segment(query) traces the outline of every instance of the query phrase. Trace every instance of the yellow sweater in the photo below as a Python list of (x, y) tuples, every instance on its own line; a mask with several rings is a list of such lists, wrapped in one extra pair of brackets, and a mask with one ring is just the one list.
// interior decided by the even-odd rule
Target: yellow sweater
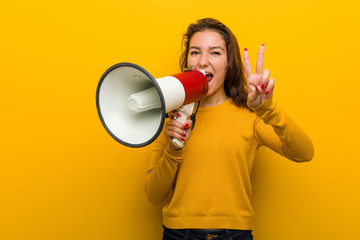
[(238, 108), (230, 98), (219, 106), (200, 108), (197, 114), (196, 125), (187, 141), (184, 149), (176, 151), (170, 148), (163, 132), (153, 145), (153, 151), (146, 179), (145, 190), (149, 201), (155, 204), (159, 204), (168, 198), (163, 208), (163, 223), (166, 227), (176, 229), (192, 228), (209, 229), (217, 228), (228, 229), (251, 230), (253, 223), (253, 210), (250, 202), (251, 196), (251, 190), (250, 175), (256, 150), (263, 145), (292, 160), (301, 162), (311, 160), (314, 153), (312, 142), (302, 130), (293, 122), (271, 98), (261, 105), (251, 111), (245, 108)]

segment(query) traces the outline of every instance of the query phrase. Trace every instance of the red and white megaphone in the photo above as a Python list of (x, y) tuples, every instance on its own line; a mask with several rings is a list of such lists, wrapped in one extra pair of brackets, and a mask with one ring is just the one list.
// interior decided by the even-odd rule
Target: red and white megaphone
[[(97, 86), (96, 99), (97, 108), (100, 119), (107, 132), (117, 141), (125, 146), (134, 147), (143, 147), (153, 142), (160, 134), (164, 125), (166, 113), (178, 109), (182, 116), (178, 120), (183, 123), (192, 114), (194, 103), (200, 101), (206, 94), (208, 90), (208, 83), (204, 72), (196, 70), (189, 70), (176, 74), (156, 79), (148, 72), (138, 65), (131, 63), (120, 63), (112, 66), (103, 74)], [(173, 143), (179, 147), (183, 147), (183, 142), (173, 138)]]

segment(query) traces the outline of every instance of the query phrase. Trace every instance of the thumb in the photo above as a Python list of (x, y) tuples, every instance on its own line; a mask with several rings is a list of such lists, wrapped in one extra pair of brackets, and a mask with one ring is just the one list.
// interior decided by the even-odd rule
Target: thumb
[(248, 102), (252, 108), (257, 107), (260, 103), (261, 99), (260, 98), (260, 91), (256, 90), (254, 91), (249, 93), (248, 96)]

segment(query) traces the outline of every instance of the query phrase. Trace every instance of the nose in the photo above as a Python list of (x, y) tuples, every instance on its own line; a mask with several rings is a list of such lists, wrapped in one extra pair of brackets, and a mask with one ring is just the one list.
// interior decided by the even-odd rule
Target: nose
[(208, 66), (209, 65), (208, 56), (205, 54), (201, 54), (198, 64), (199, 69), (200, 68), (204, 68)]

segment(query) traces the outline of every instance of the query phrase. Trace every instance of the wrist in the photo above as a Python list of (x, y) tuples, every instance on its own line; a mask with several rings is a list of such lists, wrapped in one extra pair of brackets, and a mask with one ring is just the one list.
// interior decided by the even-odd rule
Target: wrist
[(255, 106), (251, 106), (250, 102), (248, 100), (247, 103), (248, 107), (256, 113), (262, 113), (262, 112), (267, 110), (267, 109), (271, 108), (274, 103), (273, 102), (273, 97), (270, 97), (270, 98), (264, 101), (258, 105), (254, 107)]
[(167, 148), (168, 153), (170, 153), (172, 155), (177, 155), (182, 154), (182, 152), (183, 148), (179, 148), (175, 146), (174, 146), (171, 144), (169, 144)]
[(182, 148), (177, 147), (172, 144), (169, 144), (169, 148), (175, 151), (178, 151), (182, 149)]

